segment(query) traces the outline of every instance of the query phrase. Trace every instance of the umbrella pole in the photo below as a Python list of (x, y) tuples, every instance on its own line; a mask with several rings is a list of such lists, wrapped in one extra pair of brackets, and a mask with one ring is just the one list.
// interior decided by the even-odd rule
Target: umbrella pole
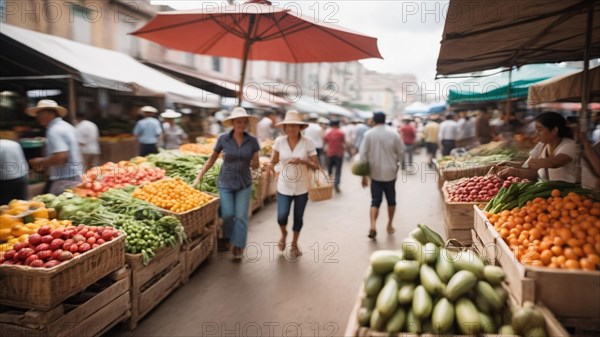
[(243, 89), (245, 78), (250, 49), (253, 42), (250, 37), (253, 35), (254, 26), (256, 21), (256, 17), (252, 14), (249, 19), (249, 24), (244, 46), (244, 52), (242, 62), (242, 68), (241, 72), (239, 89), (238, 98), (238, 107), (242, 107), (243, 95)]
[(579, 120), (580, 131), (587, 133), (588, 129), (589, 109), (588, 111), (589, 95), (589, 67), (590, 53), (591, 39), (593, 24), (594, 3), (592, 2), (588, 8), (587, 22), (585, 43), (584, 54), (584, 66), (582, 80), (581, 110)]
[(505, 124), (506, 122), (507, 126), (510, 121), (511, 107), (511, 102), (510, 102), (512, 91), (511, 93), (512, 73), (513, 67), (511, 66), (509, 73), (508, 85), (507, 92), (506, 107), (505, 112), (506, 110), (505, 120)]

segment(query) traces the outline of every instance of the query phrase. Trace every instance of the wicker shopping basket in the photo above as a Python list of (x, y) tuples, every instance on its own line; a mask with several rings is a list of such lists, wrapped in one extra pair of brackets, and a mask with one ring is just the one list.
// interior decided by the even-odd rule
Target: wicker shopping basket
[(325, 170), (318, 170), (316, 171), (311, 171), (312, 173), (309, 177), (309, 186), (308, 191), (310, 201), (320, 201), (324, 200), (331, 199), (333, 195), (333, 185), (332, 180)]

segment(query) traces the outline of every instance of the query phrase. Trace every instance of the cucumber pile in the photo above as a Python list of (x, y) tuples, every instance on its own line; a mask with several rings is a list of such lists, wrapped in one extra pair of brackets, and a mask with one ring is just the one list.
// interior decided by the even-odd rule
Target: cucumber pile
[(379, 332), (395, 333), (403, 332), (414, 333), (455, 334), (474, 335), (482, 333), (529, 336), (532, 332), (537, 336), (545, 336), (545, 321), (540, 312), (531, 305), (527, 305), (513, 313), (507, 304), (508, 294), (502, 286), (505, 275), (500, 267), (485, 264), (477, 254), (470, 250), (458, 252), (444, 248), (444, 242), (439, 235), (426, 226), (420, 224), (402, 243), (401, 249), (396, 251), (388, 250), (376, 251), (371, 255), (370, 264), (364, 282), (364, 294), (357, 315), (359, 325)]

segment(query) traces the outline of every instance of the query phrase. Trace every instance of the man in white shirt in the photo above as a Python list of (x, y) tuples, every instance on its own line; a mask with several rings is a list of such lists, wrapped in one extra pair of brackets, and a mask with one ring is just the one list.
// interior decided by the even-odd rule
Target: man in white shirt
[(99, 129), (94, 123), (86, 119), (83, 114), (77, 114), (75, 124), (76, 135), (84, 161), (85, 166), (84, 171), (91, 169), (99, 164), (100, 151), (99, 138)]
[(451, 113), (446, 116), (446, 120), (440, 124), (439, 133), (438, 137), (441, 142), (442, 151), (442, 155), (445, 156), (449, 155), (452, 149), (456, 148), (456, 143), (458, 136), (458, 130), (456, 120), (456, 115), (453, 113)]
[(323, 166), (323, 162), (322, 160), (323, 156), (323, 152), (325, 131), (317, 122), (319, 117), (315, 114), (311, 114), (309, 117), (309, 121), (308, 126), (303, 132), (304, 136), (312, 141), (315, 146), (319, 161)]
[(0, 190), (2, 190), (0, 197), (0, 205), (5, 205), (14, 199), (27, 200), (28, 187), (28, 176), (29, 168), (22, 148), (20, 144), (14, 141), (6, 139), (0, 139)]
[(273, 138), (273, 134), (274, 116), (275, 118), (274, 112), (270, 111), (266, 111), (262, 119), (256, 124), (256, 135), (259, 140), (262, 141)]

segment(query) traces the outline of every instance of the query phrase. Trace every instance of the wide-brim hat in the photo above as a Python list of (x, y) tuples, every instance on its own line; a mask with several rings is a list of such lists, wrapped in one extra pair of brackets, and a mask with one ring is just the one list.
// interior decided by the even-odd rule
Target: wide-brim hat
[(251, 125), (253, 125), (257, 123), (258, 119), (258, 117), (251, 115), (248, 114), (245, 108), (241, 107), (236, 107), (227, 118), (223, 119), (222, 122), (223, 126), (228, 127), (232, 126), (232, 123), (234, 119), (241, 118), (248, 118), (250, 126)]
[(148, 113), (157, 114), (158, 112), (159, 111), (155, 108), (151, 106), (145, 106), (139, 109), (140, 113)]
[(329, 119), (322, 117), (321, 117), (316, 121), (320, 124), (328, 124), (326, 125), (330, 124), (330, 123)]
[(178, 118), (182, 116), (182, 114), (171, 109), (168, 109), (159, 116), (163, 117), (161, 118), (172, 119)]
[(25, 113), (32, 117), (36, 117), (39, 111), (46, 110), (53, 110), (57, 112), (60, 117), (65, 117), (68, 113), (67, 109), (58, 105), (56, 101), (50, 100), (40, 100), (35, 107), (26, 108)]
[(276, 127), (282, 127), (286, 125), (300, 125), (302, 128), (306, 128), (308, 125), (308, 123), (304, 122), (299, 112), (295, 110), (291, 110), (287, 112), (286, 113), (284, 120), (276, 124)]

